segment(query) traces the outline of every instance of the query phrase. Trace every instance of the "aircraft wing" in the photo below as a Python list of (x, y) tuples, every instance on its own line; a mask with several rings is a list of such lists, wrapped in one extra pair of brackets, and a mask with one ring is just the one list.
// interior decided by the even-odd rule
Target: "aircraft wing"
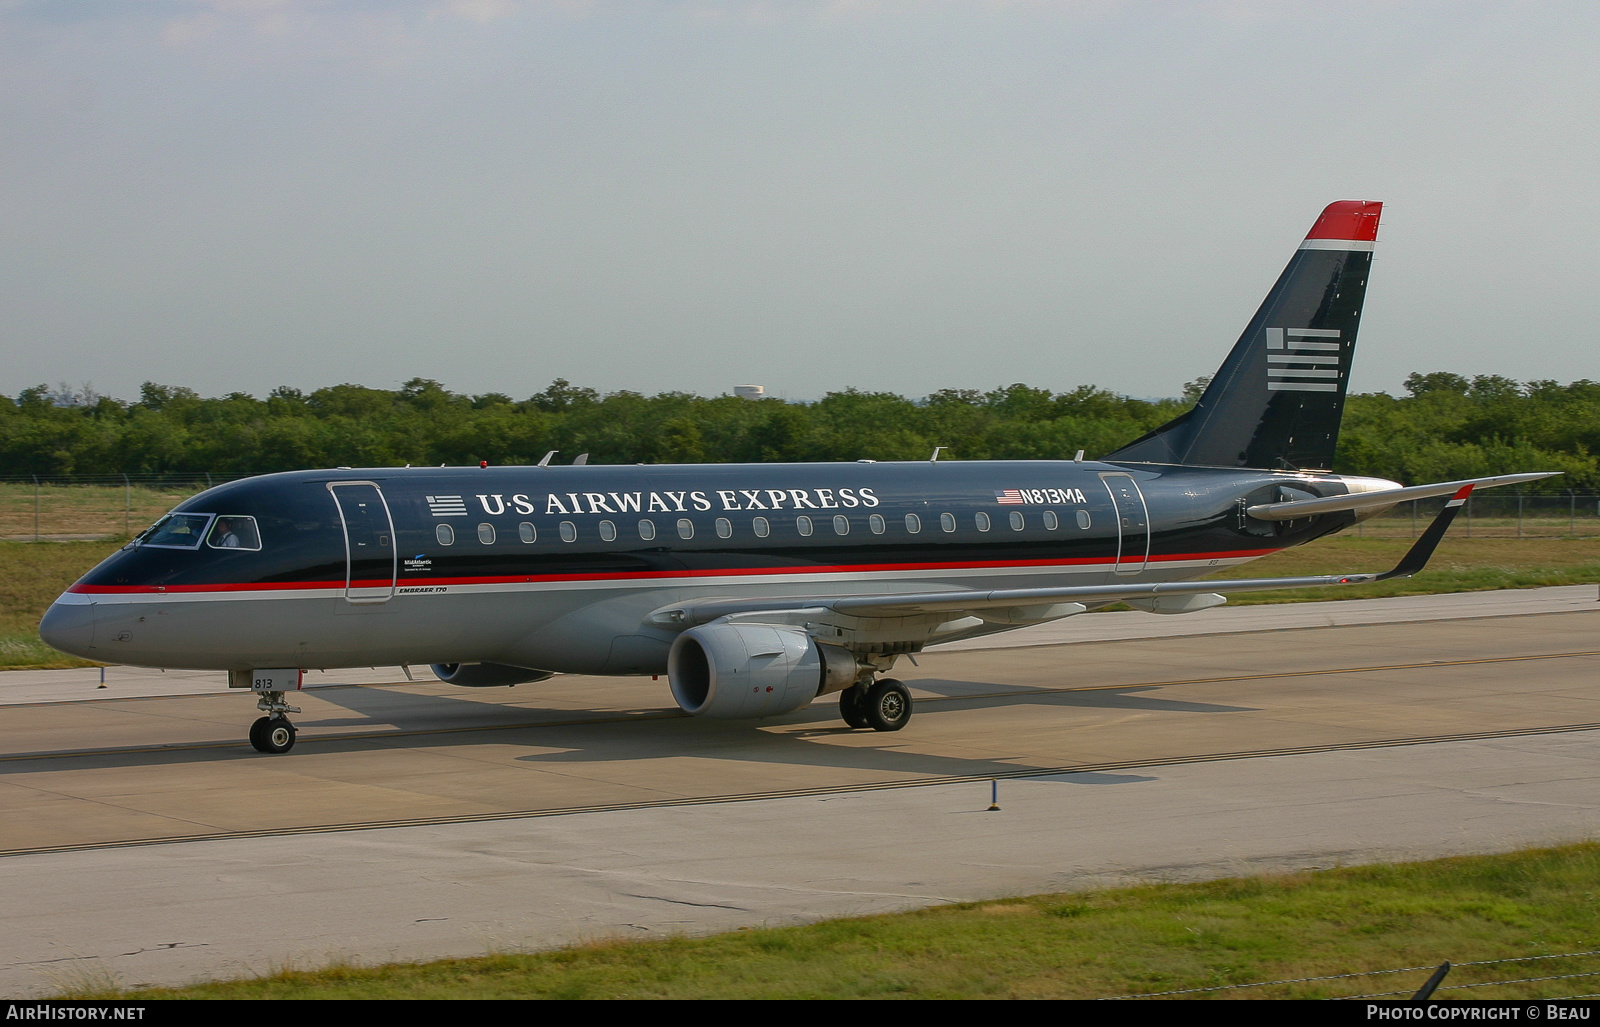
[(1478, 488), (1494, 487), (1543, 479), (1565, 472), (1529, 472), (1415, 486), (1397, 489), (1353, 493), (1342, 496), (1252, 505), (1245, 512), (1256, 519), (1281, 521), (1297, 519), (1325, 513), (1390, 507), (1403, 502), (1452, 494), (1469, 485)]
[[(735, 615), (783, 614), (798, 611), (829, 611), (855, 617), (896, 617), (934, 614), (951, 615), (1018, 608), (1063, 606), (1059, 613), (1035, 619), (1048, 619), (1082, 611), (1088, 602), (1134, 601), (1235, 592), (1362, 584), (1414, 575), (1423, 569), (1476, 483), (1462, 483), (1440, 513), (1394, 568), (1386, 572), (1315, 576), (1053, 587), (1024, 589), (841, 596), (789, 597), (769, 599), (703, 599), (665, 606), (651, 614), (649, 619), (656, 624), (687, 628)], [(1159, 611), (1153, 602), (1147, 608)]]

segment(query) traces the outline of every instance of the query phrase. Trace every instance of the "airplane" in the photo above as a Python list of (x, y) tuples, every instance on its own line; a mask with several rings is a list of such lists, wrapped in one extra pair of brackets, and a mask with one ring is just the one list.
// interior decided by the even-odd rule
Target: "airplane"
[[(1339, 201), (1325, 208), (1192, 410), (1098, 460), (972, 461), (930, 461), (612, 466), (539, 466), (329, 469), (264, 475), (220, 485), (186, 500), (71, 586), (43, 616), (40, 637), (58, 650), (105, 663), (228, 671), (230, 686), (253, 691), (261, 712), (248, 737), (261, 753), (287, 753), (297, 739), (289, 699), (309, 669), (429, 664), (440, 680), (465, 687), (511, 686), (562, 674), (666, 675), (675, 703), (692, 716), (753, 719), (782, 715), (837, 693), (841, 718), (852, 728), (902, 730), (914, 709), (907, 686), (888, 675), (898, 660), (930, 645), (1038, 624), (1122, 602), (1155, 614), (1182, 614), (1221, 605), (1227, 592), (1359, 584), (1418, 572), (1473, 489), (1547, 477), (1533, 472), (1417, 486), (1330, 472), (1382, 204)], [(1199, 581), (1194, 579), (1326, 536), (1408, 500), (1450, 495), (1445, 508), (1396, 567), (1384, 573)]]

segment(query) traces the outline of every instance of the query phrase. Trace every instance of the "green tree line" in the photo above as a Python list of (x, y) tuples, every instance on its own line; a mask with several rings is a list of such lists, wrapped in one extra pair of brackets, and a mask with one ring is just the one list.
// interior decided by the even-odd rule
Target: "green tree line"
[[(43, 385), (0, 399), (0, 475), (83, 475), (127, 473), (260, 472), (314, 467), (531, 463), (558, 449), (564, 462), (583, 452), (595, 463), (749, 462), (926, 459), (937, 445), (953, 459), (1053, 459), (1106, 454), (1189, 408), (1205, 381), (1190, 382), (1181, 398), (1147, 402), (1086, 385), (1064, 393), (1018, 384), (986, 391), (949, 388), (920, 399), (849, 389), (807, 403), (670, 393), (648, 396), (626, 391), (604, 394), (560, 380), (521, 402), (501, 393), (458, 395), (435, 381), (415, 378), (394, 391), (344, 384), (309, 392), (281, 386), (262, 400), (243, 393), (205, 399), (189, 388), (146, 383), (136, 403)], [(1417, 482), (1529, 470), (1564, 470), (1547, 488), (1600, 489), (1600, 383), (1584, 380), (1568, 384), (1436, 372), (1409, 375), (1402, 398), (1380, 393), (1351, 395), (1347, 402), (1335, 471)]]

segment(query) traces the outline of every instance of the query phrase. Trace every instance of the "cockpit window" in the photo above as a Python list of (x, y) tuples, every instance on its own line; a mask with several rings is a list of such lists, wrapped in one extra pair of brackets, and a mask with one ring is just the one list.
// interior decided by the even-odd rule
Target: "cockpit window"
[(255, 517), (243, 515), (218, 515), (207, 539), (207, 545), (212, 548), (225, 549), (237, 549), (257, 551), (262, 548)]
[(164, 548), (195, 549), (199, 547), (206, 529), (212, 518), (211, 514), (167, 514), (135, 541), (141, 546), (152, 546)]

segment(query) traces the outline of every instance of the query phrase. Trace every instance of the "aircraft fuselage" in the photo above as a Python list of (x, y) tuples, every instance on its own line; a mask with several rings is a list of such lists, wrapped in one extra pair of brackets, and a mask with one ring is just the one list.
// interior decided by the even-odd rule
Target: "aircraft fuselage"
[[(202, 669), (494, 663), (572, 673), (661, 674), (676, 632), (648, 619), (658, 607), (696, 597), (882, 594), (1193, 579), (1329, 533), (1354, 521), (1349, 513), (1271, 524), (1243, 516), (1243, 505), (1295, 497), (1346, 495), (1350, 488), (1337, 475), (1221, 468), (1125, 466), (1093, 461), (948, 462), (349, 469), (273, 474), (217, 486), (178, 505), (166, 525), (108, 558), (62, 596), (40, 628), (51, 645), (89, 658), (123, 664)], [(952, 627), (949, 639), (1004, 629), (988, 623)]]

